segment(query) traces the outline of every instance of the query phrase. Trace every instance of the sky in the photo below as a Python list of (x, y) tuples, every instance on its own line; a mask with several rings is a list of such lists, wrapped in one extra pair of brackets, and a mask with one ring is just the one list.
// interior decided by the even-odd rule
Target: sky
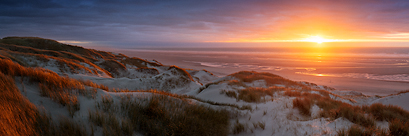
[(409, 0), (404, 0), (1, 0), (0, 5), (0, 37), (13, 36), (32, 36), (52, 39), (71, 44), (88, 44), (117, 46), (181, 44), (192, 43), (256, 43), (313, 41), (316, 39), (325, 39), (331, 42), (396, 42), (405, 43), (409, 41)]

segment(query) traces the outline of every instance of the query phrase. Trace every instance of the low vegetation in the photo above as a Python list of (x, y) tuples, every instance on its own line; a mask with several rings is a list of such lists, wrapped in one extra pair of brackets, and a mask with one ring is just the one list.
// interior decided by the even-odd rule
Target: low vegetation
[(237, 93), (234, 91), (225, 91), (221, 93), (225, 94), (229, 97), (235, 98), (239, 101), (240, 100), (242, 100), (246, 102), (252, 102), (256, 103), (263, 102), (266, 100), (265, 96), (268, 96), (273, 97), (275, 92), (283, 91), (287, 89), (283, 87), (272, 86), (274, 87), (264, 88), (259, 88), (249, 87), (238, 91), (238, 93)]
[(365, 131), (357, 130), (359, 128), (351, 128), (350, 130), (339, 133), (339, 135), (348, 134), (348, 135), (353, 134), (382, 134), (387, 133), (375, 128), (375, 120), (380, 121), (388, 121), (390, 124), (389, 131), (392, 135), (409, 132), (409, 124), (409, 112), (404, 110), (399, 107), (388, 105), (388, 106), (380, 104), (373, 104), (369, 106), (353, 106), (349, 104), (334, 100), (328, 97), (325, 97), (317, 94), (305, 93), (300, 94), (302, 95), (297, 95), (298, 98), (293, 100), (294, 107), (300, 110), (301, 114), (311, 116), (309, 111), (314, 104), (323, 109), (320, 114), (321, 117), (325, 117), (329, 118), (334, 119), (341, 117), (345, 118), (354, 123), (361, 126), (365, 127)]
[(246, 131), (246, 129), (244, 125), (243, 124), (238, 122), (238, 119), (234, 125), (233, 130), (233, 134), (238, 134), (242, 132)]
[(23, 46), (46, 50), (56, 51), (60, 52), (61, 51), (65, 51), (83, 56), (88, 59), (93, 60), (93, 58), (97, 58), (112, 59), (116, 58), (117, 56), (107, 52), (94, 50), (92, 49), (86, 49), (82, 47), (78, 46), (76, 46), (60, 43), (54, 40), (35, 37), (5, 37), (0, 40), (0, 43), (6, 44)]
[(146, 68), (149, 66), (147, 65), (154, 66), (163, 66), (160, 64), (156, 63), (147, 61), (139, 58), (133, 57), (131, 58), (127, 58), (123, 60), (121, 60), (121, 63), (130, 65), (135, 66), (139, 68)]
[(280, 84), (288, 86), (303, 86), (302, 84), (286, 79), (280, 76), (269, 73), (263, 72), (247, 71), (239, 71), (241, 72), (234, 73), (229, 75), (229, 76), (234, 77), (244, 82), (252, 82), (258, 80), (265, 80), (266, 84), (271, 86), (273, 85)]
[(172, 73), (172, 74), (177, 75), (182, 75), (182, 76), (187, 78), (188, 80), (193, 81), (194, 81), (192, 77), (186, 70), (173, 65), (174, 66), (171, 66), (167, 69), (169, 70), (173, 70)]
[(310, 110), (312, 106), (312, 100), (309, 98), (297, 98), (293, 100), (293, 104), (294, 108), (298, 108), (300, 112), (302, 115), (311, 116), (311, 112)]
[(11, 76), (3, 74), (3, 70), (0, 73), (0, 88), (2, 88), (2, 91), (0, 91), (0, 103), (1, 101), (0, 110), (1, 111), (0, 118), (0, 135), (12, 135), (16, 136), (21, 135), (23, 136), (28, 135), (34, 135), (32, 136), (41, 135), (47, 136), (58, 135), (76, 135), (83, 136), (88, 135), (84, 127), (80, 125), (76, 122), (71, 121), (70, 119), (64, 118), (60, 119), (59, 123), (53, 122), (49, 116), (45, 114), (38, 111), (36, 107), (23, 96), (15, 85), (14, 80)]
[(390, 121), (389, 127), (389, 131), (390, 135), (397, 136), (408, 136), (409, 134), (409, 122), (402, 121), (398, 119), (393, 119), (395, 120)]
[[(225, 110), (217, 110), (200, 105), (193, 104), (189, 104), (185, 101), (162, 95), (155, 95), (140, 102), (134, 101), (127, 99), (122, 104), (122, 108), (128, 116), (136, 130), (142, 131), (146, 135), (216, 135), (227, 135), (229, 132), (229, 119), (230, 113)], [(142, 102), (146, 100), (146, 103)]]
[(108, 59), (106, 60), (101, 63), (99, 63), (100, 66), (112, 74), (116, 76), (119, 76), (126, 71), (127, 68), (121, 63), (115, 60), (111, 59)]
[(136, 71), (143, 73), (154, 75), (160, 74), (159, 73), (159, 71), (155, 68), (151, 68), (144, 67), (140, 68), (137, 68)]
[(14, 136), (23, 135), (34, 135), (37, 133), (36, 126), (36, 117), (38, 114), (37, 108), (31, 103), (23, 96), (21, 94), (16, 86), (15, 87), (14, 80), (9, 76), (5, 75), (0, 71), (0, 89), (1, 87), (0, 96), (0, 112), (1, 110), (0, 119), (0, 135), (16, 135)]

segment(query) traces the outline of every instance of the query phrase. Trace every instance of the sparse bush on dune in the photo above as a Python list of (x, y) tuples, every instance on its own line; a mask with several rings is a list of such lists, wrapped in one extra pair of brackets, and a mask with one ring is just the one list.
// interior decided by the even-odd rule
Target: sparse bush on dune
[(235, 122), (232, 132), (233, 130), (233, 134), (238, 134), (242, 132), (246, 131), (246, 129), (244, 125), (238, 122), (238, 121), (237, 119), (236, 124)]
[(234, 91), (225, 91), (225, 94), (229, 97), (237, 98), (237, 93)]
[(159, 71), (155, 68), (151, 68), (144, 67), (140, 68), (137, 68), (136, 71), (143, 73), (145, 73), (155, 75), (159, 74)]
[(294, 108), (298, 108), (300, 112), (302, 115), (311, 116), (311, 112), (310, 110), (313, 104), (312, 100), (310, 98), (306, 98), (300, 99), (301, 98), (297, 98), (293, 100), (293, 106)]
[(128, 125), (132, 125), (127, 121), (122, 121), (118, 119), (117, 119), (116, 115), (112, 112), (106, 113), (98, 110), (94, 112), (89, 112), (89, 121), (93, 123), (98, 126), (102, 127), (103, 129), (103, 135), (107, 136), (114, 135), (132, 135), (133, 133), (133, 127)]
[(238, 100), (242, 100), (246, 102), (262, 102), (264, 97), (267, 96), (273, 97), (274, 93), (280, 91), (284, 90), (286, 89), (282, 87), (278, 87), (274, 86), (275, 87), (265, 88), (259, 88), (251, 87), (243, 89), (238, 91), (238, 95), (236, 95), (236, 92), (232, 91), (223, 92), (229, 97), (233, 97), (237, 99)]
[(389, 131), (390, 135), (397, 136), (408, 136), (409, 134), (409, 122), (405, 122), (398, 119), (393, 119), (395, 120), (390, 121), (389, 127)]
[(52, 133), (48, 135), (61, 136), (87, 136), (89, 135), (86, 130), (84, 126), (84, 125), (79, 124), (79, 123), (72, 120), (68, 118), (63, 117), (59, 119), (58, 125), (55, 126), (55, 128), (53, 128), (49, 131)]
[(347, 130), (344, 129), (337, 132), (338, 136), (372, 136), (373, 133), (370, 131), (364, 130), (358, 126), (353, 126)]

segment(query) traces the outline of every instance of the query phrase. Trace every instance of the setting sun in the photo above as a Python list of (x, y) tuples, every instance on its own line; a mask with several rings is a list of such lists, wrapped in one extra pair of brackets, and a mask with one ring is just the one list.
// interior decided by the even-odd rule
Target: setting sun
[(319, 36), (312, 36), (310, 37), (305, 39), (304, 41), (309, 42), (315, 42), (319, 44), (322, 44), (320, 43), (331, 41), (329, 39), (325, 39)]
[(327, 40), (319, 36), (312, 36), (308, 38), (305, 40), (311, 42), (315, 42), (319, 44), (320, 44), (326, 41)]

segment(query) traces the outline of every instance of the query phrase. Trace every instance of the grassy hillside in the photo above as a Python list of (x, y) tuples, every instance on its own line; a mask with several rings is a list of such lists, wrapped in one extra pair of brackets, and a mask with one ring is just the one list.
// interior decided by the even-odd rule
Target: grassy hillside
[(121, 75), (118, 70), (122, 69), (126, 69), (124, 65), (130, 65), (134, 66), (138, 68), (144, 68), (148, 67), (148, 65), (157, 67), (162, 66), (161, 64), (148, 61), (139, 58), (133, 57), (131, 58), (122, 54), (115, 54), (108, 52), (91, 49), (87, 49), (82, 47), (60, 43), (54, 40), (46, 39), (35, 37), (7, 37), (0, 39), (0, 57), (4, 59), (10, 59), (15, 62), (19, 63), (20, 65), (27, 66), (36, 67), (38, 63), (34, 64), (30, 64), (25, 61), (33, 56), (35, 60), (40, 60), (44, 63), (50, 62), (50, 59), (58, 61), (58, 65), (64, 72), (77, 73), (81, 70), (83, 70), (90, 74), (97, 74), (97, 70), (98, 70), (112, 77), (113, 76), (117, 77)]

